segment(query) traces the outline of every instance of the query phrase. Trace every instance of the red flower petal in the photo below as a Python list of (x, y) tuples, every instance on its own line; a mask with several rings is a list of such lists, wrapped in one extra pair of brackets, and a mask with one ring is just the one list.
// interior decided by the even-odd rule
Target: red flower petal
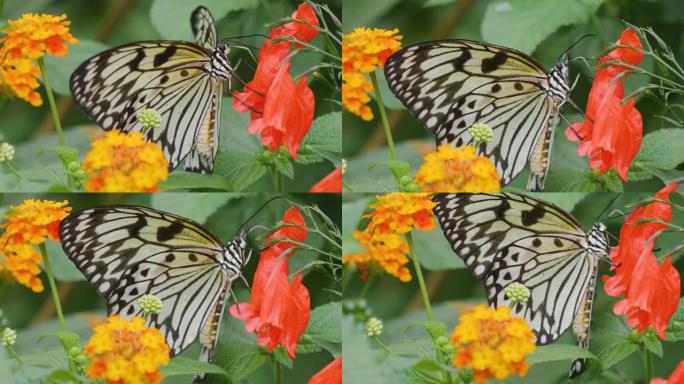
[(340, 356), (335, 359), (314, 375), (306, 384), (342, 384), (342, 357)]
[(319, 193), (324, 192), (342, 192), (342, 168), (338, 167), (310, 188), (309, 192)]

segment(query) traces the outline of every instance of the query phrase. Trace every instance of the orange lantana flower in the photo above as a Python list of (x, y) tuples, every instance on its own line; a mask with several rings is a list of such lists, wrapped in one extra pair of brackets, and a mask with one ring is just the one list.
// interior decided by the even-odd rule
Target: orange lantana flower
[(168, 163), (161, 149), (154, 143), (145, 141), (143, 134), (139, 132), (124, 133), (119, 131), (108, 131), (104, 138), (93, 141), (92, 150), (88, 153), (82, 165), (89, 175), (85, 188), (87, 192), (153, 192), (159, 190), (159, 182), (168, 179)]
[(170, 347), (166, 342), (162, 333), (157, 328), (146, 328), (145, 319), (136, 316), (129, 320), (125, 320), (116, 315), (108, 318), (107, 322), (96, 326), (93, 335), (86, 344), (84, 351), (91, 361), (87, 369), (88, 376), (94, 380), (104, 380), (109, 384), (160, 383), (163, 377), (159, 371), (160, 366), (168, 364), (170, 360)]
[(511, 317), (509, 307), (501, 306), (497, 308), (491, 308), (483, 304), (477, 306), (471, 311), (460, 316), (460, 321), (453, 331), (450, 341), (456, 349), (452, 362), (454, 366), (460, 369), (469, 368), (473, 371), (475, 383), (481, 384), (494, 377), (499, 381), (514, 373), (524, 377), (529, 367), (524, 358), (535, 351), (535, 337), (529, 325), (524, 319), (517, 317)]
[(10, 211), (4, 217), (9, 221), (0, 225), (5, 230), (0, 237), (0, 273), (7, 272), (14, 280), (36, 292), (41, 292), (44, 288), (42, 283), (38, 276), (40, 272), (39, 265), (42, 261), (42, 257), (33, 246), (44, 243), (47, 239), (59, 241), (58, 230), (60, 222), (68, 215), (71, 209), (67, 201), (59, 202), (44, 200), (27, 199), (18, 206), (10, 206)]
[(485, 156), (478, 156), (475, 147), (465, 145), (460, 148), (454, 148), (446, 144), (438, 147), (436, 152), (429, 153), (424, 157), (425, 162), (420, 168), (416, 176), (416, 182), (427, 192), (500, 192), (500, 177), (493, 162)]

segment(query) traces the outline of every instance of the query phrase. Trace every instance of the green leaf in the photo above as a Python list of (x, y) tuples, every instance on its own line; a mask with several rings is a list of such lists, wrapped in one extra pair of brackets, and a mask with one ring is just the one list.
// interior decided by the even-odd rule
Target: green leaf
[[(229, 201), (235, 198), (239, 198), (245, 196), (241, 194), (215, 193), (193, 193), (192, 195), (173, 193), (156, 193), (151, 196), (151, 206), (152, 208), (173, 213), (200, 223), (206, 222), (207, 218), (219, 209)], [(188, 201), (188, 196), (191, 196), (192, 201)]]
[(165, 39), (191, 41), (195, 41), (192, 33), (190, 19), (192, 11), (199, 6), (204, 6), (210, 11), (217, 22), (225, 17), (231, 11), (243, 10), (256, 8), (258, 4), (258, 0), (233, 0), (229, 1), (221, 0), (190, 0), (180, 1), (154, 0), (150, 9), (150, 16), (152, 24), (159, 33)]
[(585, 23), (598, 8), (603, 0), (568, 0), (546, 1), (541, 2), (534, 0), (499, 0), (491, 3), (487, 8), (482, 23), (481, 32), (485, 41), (517, 49), (530, 55), (539, 43), (562, 26)]
[(528, 357), (527, 362), (532, 365), (545, 362), (567, 360), (572, 360), (578, 358), (584, 358), (593, 359), (597, 357), (586, 349), (574, 345), (560, 344), (549, 344), (551, 345), (538, 346), (534, 354)]
[(655, 331), (653, 328), (649, 328), (641, 334), (641, 339), (643, 343), (645, 348), (649, 351), (662, 358), (663, 356), (663, 349), (662, 344)]
[(51, 384), (56, 383), (66, 383), (85, 382), (89, 382), (85, 377), (80, 377), (69, 371), (65, 369), (58, 369), (50, 373), (46, 380)]
[(60, 158), (65, 165), (67, 165), (73, 162), (79, 162), (79, 153), (78, 149), (68, 146), (59, 146), (55, 147), (48, 148), (43, 151), (38, 151), (38, 156), (40, 156), (45, 152), (52, 152), (57, 153)]
[(629, 180), (644, 180), (652, 178), (654, 176), (648, 169), (652, 168), (664, 170), (671, 170), (677, 167), (679, 164), (684, 163), (684, 140), (680, 140), (684, 135), (684, 129), (672, 129), (660, 129), (644, 136), (641, 145), (640, 149), (635, 158), (628, 174)]
[(409, 383), (414, 384), (433, 384), (442, 382), (441, 378), (443, 370), (441, 366), (431, 359), (424, 358), (419, 361), (412, 367), (407, 377)]
[(416, 254), (421, 265), (427, 269), (432, 270), (443, 270), (450, 269), (465, 268), (464, 262), (452, 249), (441, 230), (423, 231), (413, 231), (415, 250)]
[(108, 46), (96, 41), (79, 38), (79, 43), (75, 45), (69, 45), (68, 49), (69, 51), (68, 55), (61, 57), (57, 57), (46, 55), (45, 62), (49, 82), (54, 92), (63, 95), (70, 95), (69, 80), (73, 71), (82, 63), (89, 58), (109, 48)]
[(278, 347), (274, 349), (271, 353), (275, 360), (284, 366), (290, 369), (292, 369), (293, 365), (293, 363), (284, 347), (282, 345), (278, 345)]
[(666, 340), (670, 342), (676, 341), (680, 341), (684, 340), (684, 298), (680, 298), (679, 304), (676, 311), (672, 317), (665, 332)]
[(81, 348), (80, 339), (78, 334), (72, 332), (60, 331), (46, 334), (38, 338), (39, 341), (46, 337), (57, 337), (61, 342), (65, 349), (65, 350), (69, 350), (69, 349), (74, 347)]
[(362, 0), (345, 0), (342, 12), (343, 32), (348, 33), (357, 27), (365, 27), (378, 24), (382, 16), (400, 2), (400, 0), (376, 0), (372, 1)]
[(371, 198), (363, 198), (363, 197), (351, 202), (346, 202), (342, 203), (342, 212), (344, 212), (344, 219), (342, 222), (342, 231), (350, 234), (354, 232), (358, 227), (360, 221), (361, 221), (363, 214), (367, 208)]
[(315, 119), (309, 131), (303, 140), (297, 157), (296, 162), (303, 164), (307, 164), (319, 162), (326, 160), (330, 161), (335, 165), (339, 165), (342, 151), (342, 116), (340, 112), (333, 112), (319, 117)]
[(281, 173), (290, 179), (294, 179), (294, 169), (292, 164), (289, 158), (284, 156), (274, 155), (273, 157), (275, 166), (277, 171)]
[(638, 350), (638, 346), (629, 340), (628, 336), (624, 334), (610, 333), (600, 333), (593, 336), (590, 346), (596, 357), (604, 369), (608, 369)]
[(445, 336), (447, 332), (447, 328), (445, 324), (441, 322), (431, 321), (423, 321), (419, 322), (412, 323), (405, 327), (405, 332), (417, 327), (419, 328), (423, 328), (426, 330), (433, 340), (441, 336)]
[(197, 360), (179, 356), (172, 359), (169, 364), (160, 368), (161, 375), (169, 377), (172, 376), (187, 375), (191, 375), (203, 373), (211, 373), (228, 376), (228, 373), (221, 367), (215, 364), (203, 362)]
[(69, 282), (82, 281), (86, 280), (84, 275), (80, 272), (73, 262), (67, 257), (62, 248), (60, 243), (51, 241), (47, 241), (46, 244), (46, 252), (47, 252), (55, 279), (62, 282)]
[(426, 0), (423, 6), (426, 7), (439, 6), (449, 4), (453, 4), (458, 3), (461, 1), (459, 0)]
[(236, 192), (243, 190), (261, 178), (267, 171), (266, 167), (261, 162), (261, 158), (260, 153), (249, 152), (238, 150), (220, 152), (216, 160), (215, 167), (215, 173), (226, 177), (228, 182)]
[(222, 191), (232, 191), (233, 188), (227, 179), (219, 175), (211, 174), (213, 175), (181, 171), (175, 171), (170, 174), (167, 180), (160, 183), (160, 188), (164, 191), (202, 189), (206, 190), (206, 189)]
[(370, 165), (368, 169), (371, 170), (381, 165), (387, 166), (390, 170), (396, 179), (399, 179), (404, 176), (410, 176), (411, 170), (411, 166), (408, 162), (400, 160), (388, 160), (384, 161), (381, 161)]
[(332, 302), (317, 307), (312, 310), (309, 323), (305, 332), (302, 338), (303, 341), (308, 342), (325, 349), (334, 355), (341, 353), (342, 334), (341, 333), (341, 323), (342, 311), (341, 302)]
[[(240, 381), (255, 371), (265, 363), (266, 359), (263, 349), (254, 342), (234, 341), (236, 342), (220, 343), (217, 348), (216, 358), (214, 360), (215, 364), (224, 368), (231, 380), (236, 383)], [(224, 383), (225, 380), (216, 382)]]

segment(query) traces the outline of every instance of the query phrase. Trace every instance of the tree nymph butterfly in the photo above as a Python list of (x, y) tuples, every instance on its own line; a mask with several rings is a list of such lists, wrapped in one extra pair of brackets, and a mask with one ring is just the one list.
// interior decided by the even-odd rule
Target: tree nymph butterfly
[(135, 114), (146, 109), (153, 109), (162, 116), (161, 125), (146, 132), (146, 139), (156, 143), (161, 147), (172, 171), (185, 159), (185, 170), (211, 174), (218, 149), (220, 109), (224, 82), (228, 82), (228, 89), (234, 69), (228, 61), (229, 46), (224, 42), (218, 42), (218, 34), (214, 19), (206, 8), (199, 6), (191, 15), (191, 25), (197, 43), (181, 41), (144, 41), (131, 43), (107, 50), (83, 62), (72, 74), (70, 80), (70, 89), (76, 103), (85, 114), (106, 130), (136, 131), (145, 132)]
[(201, 346), (200, 361), (212, 362), (226, 297), (230, 294), (232, 283), (242, 276), (242, 271), (249, 261), (251, 252), (247, 250), (247, 234), (242, 230), (226, 245), (205, 227), (189, 219), (150, 208), (126, 205), (89, 208), (72, 213), (62, 221), (59, 230), (62, 247), (69, 258), (107, 302), (107, 316), (118, 314), (123, 318), (144, 315), (137, 300), (144, 295), (154, 295), (162, 299), (163, 307), (161, 313), (147, 317), (146, 325), (160, 329), (171, 349), (171, 357), (179, 354), (198, 338)]
[[(512, 314), (522, 317), (529, 323), (536, 337), (536, 345), (544, 345), (556, 341), (571, 325), (580, 347), (588, 348), (592, 306), (595, 290), (599, 259), (607, 259), (609, 253), (608, 232), (603, 224), (597, 223), (588, 231), (570, 214), (552, 204), (524, 195), (511, 193), (493, 194), (438, 194), (432, 199), (437, 203), (434, 210), (446, 238), (455, 252), (478, 279), (483, 281), (488, 302), (492, 306), (506, 305), (512, 308)], [(522, 284), (531, 292), (527, 302), (513, 305), (505, 294), (505, 288), (512, 283)], [(586, 359), (577, 359), (571, 364), (570, 377), (576, 376), (586, 368)]]
[(571, 88), (568, 82), (569, 55), (565, 53), (549, 73), (535, 60), (522, 52), (502, 46), (467, 40), (440, 40), (416, 44), (402, 49), (390, 56), (386, 62), (384, 71), (390, 89), (435, 138), (438, 145), (447, 144), (454, 146), (473, 145), (473, 138), (467, 129), (475, 123), (484, 123), (494, 131), (493, 141), (478, 145), (479, 153), (488, 156), (495, 164), (504, 186), (523, 170), (529, 160), (530, 174), (527, 185), (527, 190), (542, 191), (548, 170), (555, 128), (559, 120), (561, 108), (568, 98)]

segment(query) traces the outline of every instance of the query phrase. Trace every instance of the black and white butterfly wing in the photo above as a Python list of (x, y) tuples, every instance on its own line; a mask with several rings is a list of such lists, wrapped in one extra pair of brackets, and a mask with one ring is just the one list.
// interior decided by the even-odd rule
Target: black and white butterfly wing
[(528, 160), (538, 165), (541, 170), (534, 170), (539, 177), (534, 183), (543, 185), (551, 149), (550, 145), (560, 107), (567, 93), (567, 82), (561, 74), (567, 75), (567, 63), (557, 67), (550, 74), (535, 60), (521, 52), (509, 48), (467, 40), (443, 40), (417, 44), (403, 49), (392, 55), (385, 64), (385, 75), (391, 90), (417, 119), (435, 136), (437, 144), (449, 144), (455, 146), (473, 144), (473, 138), (466, 130), (475, 123), (486, 123), (494, 132), (494, 139), (489, 143), (480, 145), (478, 151), (494, 161), (505, 185), (523, 170)]
[[(224, 268), (225, 248), (216, 237), (199, 224), (178, 216), (148, 208), (132, 206), (109, 206), (87, 209), (73, 213), (62, 221), (60, 228), (60, 239), (67, 255), (108, 303), (108, 315), (117, 313), (126, 318), (142, 314), (137, 301), (142, 295), (153, 294), (162, 299), (163, 309), (159, 315), (148, 318), (148, 325), (158, 327), (165, 335), (174, 355), (178, 354), (197, 338), (201, 331), (212, 318), (216, 307), (226, 295), (238, 273), (227, 273)], [(237, 253), (235, 246), (230, 245), (230, 252)]]
[[(551, 204), (523, 195), (513, 194), (439, 194), (433, 199), (437, 204), (434, 210), (446, 237), (455, 253), (463, 259), (468, 267), (484, 284), (489, 303), (495, 306), (504, 305), (512, 307), (512, 312), (528, 321), (536, 337), (537, 344), (542, 345), (555, 341), (571, 326), (582, 305), (587, 291), (593, 290), (597, 261), (587, 253), (587, 234), (572, 216)], [(504, 289), (514, 281), (530, 289), (531, 294), (528, 303), (514, 305), (505, 297)]]
[(169, 162), (169, 168), (174, 169), (192, 150), (201, 126), (208, 118), (216, 92), (220, 92), (210, 77), (211, 67), (211, 56), (207, 50), (195, 44), (181, 41), (148, 41), (128, 44), (105, 51), (83, 62), (73, 73), (70, 79), (70, 89), (76, 103), (86, 115), (106, 130), (136, 131), (143, 132), (143, 127), (135, 115), (144, 109), (153, 109), (162, 116), (161, 126), (147, 131), (146, 138), (158, 144)]
[(212, 15), (211, 14), (208, 9), (203, 6), (198, 6), (193, 12), (191, 16), (191, 27), (197, 43), (198, 44), (210, 50), (216, 46), (218, 42), (218, 33), (216, 25)]

